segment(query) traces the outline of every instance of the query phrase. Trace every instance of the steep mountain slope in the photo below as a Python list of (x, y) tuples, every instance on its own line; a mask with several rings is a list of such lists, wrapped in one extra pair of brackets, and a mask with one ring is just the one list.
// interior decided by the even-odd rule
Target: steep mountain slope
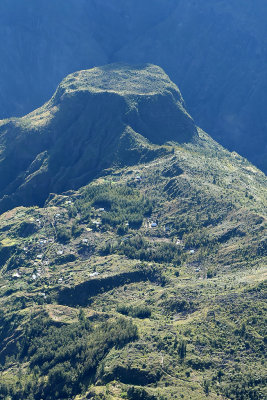
[[(6, 134), (24, 138), (26, 134), (47, 137), (63, 132), (68, 138), (69, 124), (78, 113), (71, 134), (76, 133), (76, 147), (82, 142), (86, 152), (83, 127), (91, 127), (91, 106), (94, 114), (94, 134), (88, 137), (88, 143), (112, 131), (119, 141), (127, 124), (158, 144), (153, 144), (139, 134), (133, 134), (134, 145), (129, 147), (129, 140), (121, 141), (120, 153), (126, 156), (104, 170), (99, 168), (98, 177), (84, 187), (59, 194), (51, 194), (43, 207), (18, 207), (0, 215), (0, 364), (0, 396), (5, 400), (83, 400), (87, 399), (120, 400), (169, 400), (173, 399), (262, 400), (266, 398), (266, 370), (264, 356), (266, 341), (264, 316), (266, 312), (266, 219), (267, 177), (245, 159), (224, 149), (194, 124), (183, 108), (180, 92), (159, 68), (151, 65), (140, 68), (120, 67), (114, 65), (76, 73), (65, 79), (50, 102), (29, 116), (4, 123)], [(58, 178), (65, 173), (64, 164), (58, 171)], [(165, 103), (169, 112), (164, 126)], [(40, 173), (40, 182), (45, 182), (46, 176)], [(128, 112), (134, 108), (134, 117)]]
[(149, 63), (160, 65), (183, 92), (188, 108), (196, 123), (210, 133), (223, 145), (244, 155), (266, 172), (267, 168), (266, 132), (267, 126), (265, 107), (266, 101), (266, 79), (265, 66), (267, 61), (266, 44), (266, 22), (267, 7), (265, 0), (236, 0), (231, 2), (224, 0), (187, 0), (101, 0), (95, 1), (81, 0), (59, 1), (47, 0), (2, 0), (0, 6), (0, 49), (2, 60), (0, 67), (0, 118), (24, 115), (42, 104), (50, 98), (54, 89), (66, 75), (80, 69), (87, 69), (97, 65), (114, 62)]
[(182, 142), (190, 141), (198, 134), (194, 123), (183, 107), (183, 99), (178, 89), (160, 68), (152, 65), (134, 67), (115, 64), (75, 73), (65, 78), (50, 101), (39, 109), (24, 117), (0, 122), (0, 142), (1, 150), (0, 173), (2, 177), (0, 185), (0, 211), (4, 211), (18, 205), (43, 205), (50, 192), (58, 193), (72, 189), (76, 189), (87, 183), (105, 169), (115, 165), (127, 165), (155, 157), (160, 152), (168, 151), (156, 146), (171, 140)]

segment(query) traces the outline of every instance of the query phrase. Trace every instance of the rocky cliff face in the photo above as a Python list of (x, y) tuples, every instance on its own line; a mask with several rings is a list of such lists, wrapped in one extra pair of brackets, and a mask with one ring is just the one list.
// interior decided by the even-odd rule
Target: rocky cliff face
[(55, 88), (66, 75), (75, 71), (113, 62), (150, 63), (160, 65), (181, 89), (190, 113), (198, 124), (223, 145), (244, 155), (266, 172), (267, 171), (266, 142), (267, 123), (265, 110), (267, 87), (265, 67), (267, 61), (266, 44), (267, 31), (266, 26), (267, 7), (265, 0), (237, 0), (233, 1), (209, 0), (202, 1), (188, 0), (153, 0), (153, 8), (150, 0), (100, 0), (96, 1), (80, 0), (59, 1), (47, 0), (2, 0), (0, 6), (0, 52), (2, 61), (0, 65), (0, 118), (24, 115), (41, 105), (50, 98)]
[(165, 150), (159, 147), (169, 140), (182, 143), (191, 141), (197, 134), (196, 128), (191, 118), (184, 109), (183, 101), (180, 91), (170, 80), (161, 68), (151, 65), (132, 67), (128, 65), (112, 65), (77, 72), (64, 79), (49, 102), (39, 109), (21, 118), (2, 121), (0, 127), (1, 158), (0, 163), (0, 174), (2, 178), (0, 184), (0, 209), (3, 211), (17, 205), (43, 204), (50, 192), (58, 193), (71, 189), (76, 189), (87, 183), (105, 169), (117, 165), (128, 165), (149, 159)]

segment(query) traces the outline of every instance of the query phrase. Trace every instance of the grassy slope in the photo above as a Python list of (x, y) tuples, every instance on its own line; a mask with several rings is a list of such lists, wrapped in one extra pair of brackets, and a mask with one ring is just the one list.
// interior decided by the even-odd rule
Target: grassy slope
[[(1, 320), (13, 318), (13, 323), (7, 322), (8, 331), (2, 332), (3, 343), (0, 356), (9, 355), (3, 366), (1, 381), (14, 386), (17, 379), (24, 388), (27, 381), (41, 380), (38, 374), (32, 378), (27, 358), (15, 358), (19, 352), (14, 345), (20, 341), (20, 334), (25, 323), (35, 316), (45, 311), (51, 320), (64, 325), (77, 323), (80, 305), (95, 328), (101, 330), (102, 319), (117, 320), (121, 315), (122, 306), (129, 305), (134, 309), (142, 307), (150, 310), (150, 317), (144, 319), (128, 316), (138, 327), (139, 338), (121, 348), (111, 347), (100, 363), (89, 388), (85, 387), (78, 389), (101, 395), (108, 400), (125, 398), (129, 387), (136, 384), (145, 388), (148, 400), (153, 394), (156, 398), (213, 399), (264, 399), (264, 393), (264, 281), (266, 274), (266, 176), (242, 158), (221, 148), (200, 130), (194, 144), (178, 145), (169, 143), (170, 154), (151, 162), (134, 167), (108, 171), (90, 186), (104, 188), (104, 198), (112, 200), (105, 211), (98, 211), (102, 201), (92, 195), (84, 196), (82, 191), (53, 197), (45, 208), (17, 208), (1, 216), (0, 223), (2, 268), (1, 273), (1, 308), (5, 310)], [(131, 214), (131, 198), (138, 202), (143, 224), (133, 229), (125, 223)], [(134, 274), (141, 262), (133, 257), (141, 257), (143, 270), (156, 269), (156, 276), (140, 278)], [(74, 307), (63, 293), (71, 294), (75, 287), (79, 289), (90, 287), (90, 291), (75, 297), (76, 302)], [(141, 239), (146, 250), (141, 256), (132, 245)], [(152, 203), (152, 215), (142, 205), (142, 195)], [(100, 290), (81, 284), (93, 280)], [(123, 195), (120, 188), (128, 185), (133, 191)], [(126, 202), (116, 204), (116, 190)], [(122, 219), (114, 222), (112, 215), (113, 208)], [(127, 278), (122, 285), (120, 277), (123, 273)], [(95, 222), (106, 220), (98, 229)], [(151, 228), (151, 221), (157, 221), (157, 227)], [(85, 399), (85, 394), (76, 398)], [(119, 233), (118, 226), (124, 229)]]

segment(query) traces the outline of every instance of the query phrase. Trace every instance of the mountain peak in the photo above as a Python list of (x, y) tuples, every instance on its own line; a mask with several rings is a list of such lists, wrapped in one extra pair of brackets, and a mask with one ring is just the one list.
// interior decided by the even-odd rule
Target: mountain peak
[(197, 130), (192, 119), (186, 111), (180, 91), (171, 81), (161, 68), (151, 65), (136, 66), (113, 64), (102, 67), (97, 67), (90, 70), (80, 71), (67, 76), (58, 87), (53, 97), (44, 106), (21, 118), (6, 120), (0, 127), (0, 145), (2, 150), (0, 164), (0, 174), (3, 178), (0, 183), (0, 211), (18, 205), (42, 205), (51, 192), (58, 193), (71, 189), (76, 189), (88, 183), (106, 169), (116, 165), (132, 165), (150, 159), (167, 150), (158, 146), (170, 141), (182, 143), (191, 141), (197, 134)]

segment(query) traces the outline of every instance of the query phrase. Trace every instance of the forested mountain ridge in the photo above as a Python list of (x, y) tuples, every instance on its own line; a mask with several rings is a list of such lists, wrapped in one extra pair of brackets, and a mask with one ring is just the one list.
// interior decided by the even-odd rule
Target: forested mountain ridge
[[(134, 66), (114, 64), (68, 75), (61, 83), (51, 100), (38, 110), (22, 118), (1, 121), (1, 173), (3, 193), (16, 195), (17, 208), (12, 208), (12, 195), (6, 198), (8, 211), (0, 215), (0, 396), (5, 400), (86, 400), (164, 400), (181, 399), (204, 400), (262, 400), (266, 398), (265, 336), (267, 239), (266, 234), (267, 182), (265, 174), (235, 152), (229, 152), (196, 126), (185, 110), (181, 94), (161, 68), (151, 65)], [(76, 181), (73, 187), (58, 186), (58, 194), (49, 193), (55, 182), (69, 183), (70, 173)], [(48, 174), (52, 159), (56, 174)], [(27, 200), (34, 207), (23, 207)], [(20, 185), (26, 185), (27, 190), (21, 192)], [(36, 207), (43, 189), (43, 199)], [(108, 158), (108, 165), (100, 164)]]
[(67, 2), (62, 0), (2, 0), (0, 6), (0, 52), (2, 61), (0, 67), (0, 118), (21, 116), (40, 106), (52, 96), (54, 89), (66, 75), (75, 71), (114, 62), (151, 63), (161, 66), (182, 91), (189, 111), (196, 123), (226, 147), (243, 155), (266, 172), (266, 136), (267, 128), (265, 107), (266, 101), (266, 77), (265, 66), (267, 61), (266, 44), (266, 22), (267, 8), (265, 0), (204, 0), (200, 1), (190, 0), (71, 0)]

